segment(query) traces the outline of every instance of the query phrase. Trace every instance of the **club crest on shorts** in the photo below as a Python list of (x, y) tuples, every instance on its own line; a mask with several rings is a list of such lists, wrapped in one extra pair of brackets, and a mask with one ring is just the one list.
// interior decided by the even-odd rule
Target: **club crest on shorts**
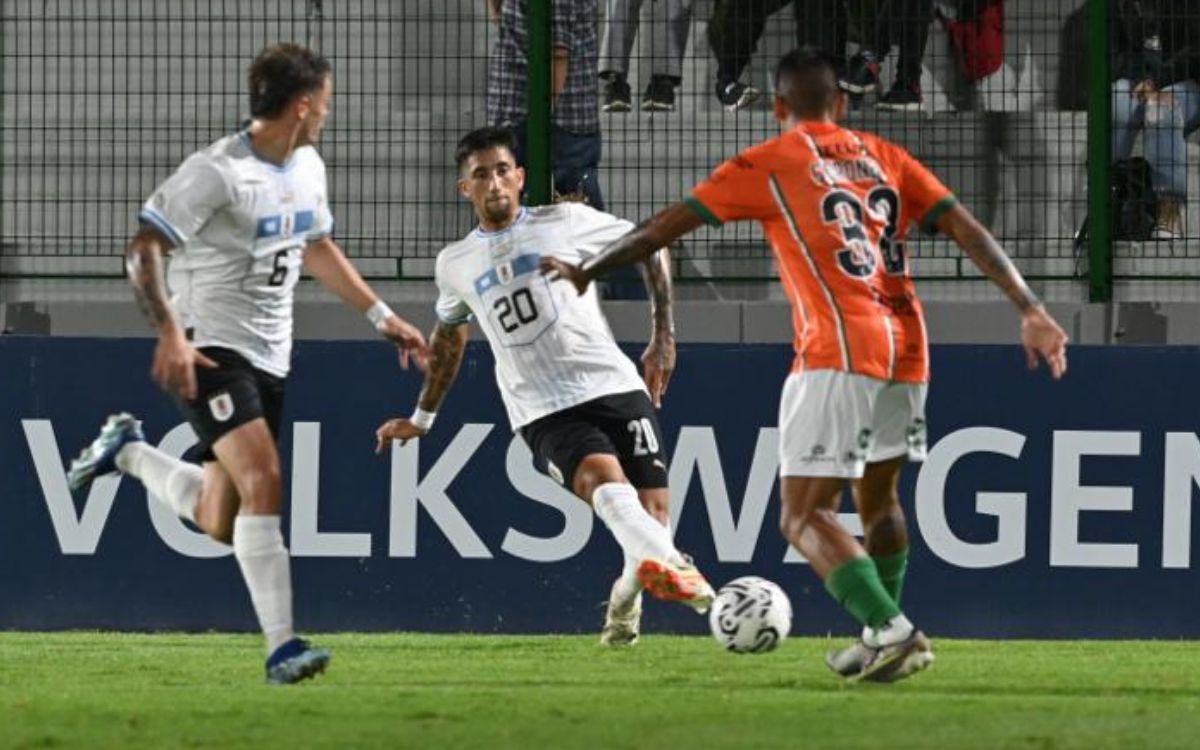
[(234, 406), (230, 392), (224, 391), (211, 396), (208, 400), (208, 405), (213, 418), (219, 422), (225, 422), (232, 418), (234, 411)]
[(500, 283), (507, 284), (511, 282), (513, 278), (513, 270), (511, 262), (504, 262), (496, 267), (496, 272)]

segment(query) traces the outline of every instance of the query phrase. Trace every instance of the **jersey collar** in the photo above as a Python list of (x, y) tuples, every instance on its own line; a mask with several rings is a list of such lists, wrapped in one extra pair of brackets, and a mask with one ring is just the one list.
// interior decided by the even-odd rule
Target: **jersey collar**
[(806, 121), (798, 124), (796, 128), (814, 135), (821, 135), (831, 133), (839, 129), (839, 125), (833, 122), (817, 121)]
[(512, 223), (503, 229), (492, 231), (485, 230), (478, 224), (474, 231), (481, 237), (492, 237), (501, 235), (511, 230), (520, 223), (525, 220), (528, 214), (528, 209), (523, 205), (519, 211), (518, 216), (514, 219)]
[(238, 135), (252, 155), (259, 161), (267, 167), (274, 171), (283, 173), (288, 171), (293, 167), (296, 162), (296, 151), (293, 151), (287, 162), (282, 165), (279, 165), (264, 158), (254, 147), (248, 130), (240, 130)]

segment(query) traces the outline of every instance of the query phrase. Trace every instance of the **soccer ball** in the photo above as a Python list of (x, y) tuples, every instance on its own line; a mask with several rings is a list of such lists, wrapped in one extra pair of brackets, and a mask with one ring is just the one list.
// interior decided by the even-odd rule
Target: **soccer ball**
[(773, 650), (789, 633), (792, 617), (792, 609), (788, 596), (774, 583), (757, 576), (746, 576), (731, 581), (719, 590), (710, 611), (709, 620), (712, 634), (724, 649), (738, 653), (763, 653)]

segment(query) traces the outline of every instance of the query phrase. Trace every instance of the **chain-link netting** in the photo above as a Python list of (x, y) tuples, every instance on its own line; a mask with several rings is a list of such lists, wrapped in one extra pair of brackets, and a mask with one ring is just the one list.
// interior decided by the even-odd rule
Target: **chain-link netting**
[[(339, 239), (364, 270), (375, 277), (428, 278), (436, 250), (469, 231), (473, 217), (454, 189), (453, 145), (465, 131), (488, 122), (489, 55), (519, 0), (447, 0), (436, 2), (266, 0), (262, 2), (1, 0), (0, 5), (0, 274), (119, 274), (121, 249), (134, 230), (137, 205), (186, 155), (238, 127), (246, 112), (244, 71), (258, 49), (278, 40), (305, 41), (331, 59), (335, 73), (335, 104), (321, 149), (328, 163)], [(579, 46), (570, 64), (592, 70), (602, 154), (594, 174), (585, 175), (611, 212), (637, 221), (680, 197), (720, 161), (779, 130), (771, 114), (771, 70), (779, 55), (801, 42), (839, 48), (856, 93), (846, 124), (898, 141), (934, 170), (995, 233), (1028, 275), (1069, 280), (1083, 273), (1086, 248), (1076, 237), (1087, 215), (1088, 30), (1083, 0), (560, 0), (589, 10), (596, 20), (593, 37), (575, 28)], [(1196, 146), (1185, 139), (1200, 120), (1195, 68), (1168, 66), (1173, 55), (1200, 44), (1193, 34), (1200, 11), (1194, 2), (1112, 0), (1114, 185), (1135, 198), (1113, 205), (1116, 273), (1196, 273), (1195, 221)], [(775, 273), (758, 228), (749, 224), (696, 232), (677, 268), (684, 279), (770, 279)], [(975, 270), (947, 241), (928, 237), (912, 244), (914, 275), (927, 278), (977, 278)], [(1124, 69), (1130, 50), (1180, 76), (1151, 75)], [(568, 122), (570, 136), (588, 128)]]

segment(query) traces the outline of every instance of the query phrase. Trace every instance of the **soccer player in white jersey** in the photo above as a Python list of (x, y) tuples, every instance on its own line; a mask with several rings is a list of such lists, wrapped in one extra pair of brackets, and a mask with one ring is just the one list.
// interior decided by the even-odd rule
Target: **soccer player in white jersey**
[(436, 260), (435, 275), (439, 293), (436, 309), (439, 321), (430, 339), (430, 358), (424, 385), (413, 417), (388, 420), (377, 432), (380, 452), (394, 439), (404, 441), (425, 435), (458, 370), (468, 337), (467, 323), (474, 317), (487, 337), (496, 361), (496, 378), (512, 427), (528, 444), (540, 469), (589, 504), (617, 539), (625, 555), (625, 569), (613, 585), (601, 643), (630, 646), (639, 636), (642, 587), (659, 598), (682, 602), (701, 612), (709, 608), (713, 589), (695, 567), (675, 549), (669, 527), (669, 497), (662, 435), (654, 410), (664, 392), (675, 358), (669, 279), (664, 251), (644, 264), (653, 299), (655, 332), (644, 358), (646, 383), (616, 344), (593, 291), (578, 297), (570, 284), (550, 283), (537, 271), (539, 259), (548, 254), (576, 263), (632, 228), (631, 223), (575, 202), (524, 209), (519, 203), (525, 172), (515, 164), (513, 134), (505, 128), (481, 128), (466, 135), (457, 146), (458, 188), (472, 203), (480, 225), (465, 238), (444, 248)]
[[(269, 683), (294, 683), (324, 670), (331, 654), (294, 635), (289, 557), (279, 528), (282, 497), (280, 462), (276, 446), (286, 377), (290, 368), (294, 289), (302, 267), (345, 302), (365, 314), (379, 332), (399, 346), (402, 367), (414, 356), (423, 364), (426, 343), (418, 330), (395, 315), (371, 290), (331, 238), (334, 223), (328, 203), (325, 166), (315, 147), (331, 104), (332, 80), (329, 63), (313, 52), (291, 43), (265, 49), (249, 67), (251, 122), (247, 128), (191, 155), (151, 196), (138, 215), (142, 225), (127, 249), (127, 271), (141, 306), (159, 335), (151, 372), (155, 381), (174, 396), (200, 440), (203, 467), (178, 460), (144, 443), (139, 421), (127, 413), (110, 417), (98, 437), (72, 465), (68, 476), (73, 489), (85, 488), (96, 476), (117, 471), (139, 478), (151, 493), (220, 542), (231, 543), (267, 642), (266, 678)], [(186, 261), (172, 270), (193, 328), (188, 337), (168, 299), (163, 277), (164, 257), (172, 252)]]

